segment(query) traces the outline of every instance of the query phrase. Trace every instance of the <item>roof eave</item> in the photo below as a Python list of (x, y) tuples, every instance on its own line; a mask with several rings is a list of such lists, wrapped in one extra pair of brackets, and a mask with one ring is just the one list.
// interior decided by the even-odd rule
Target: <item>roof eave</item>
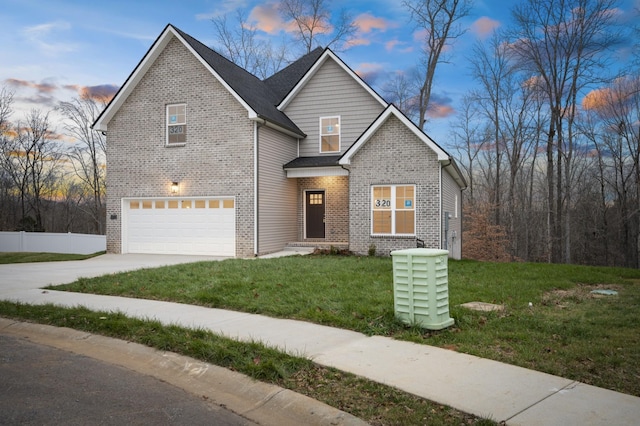
[(268, 119), (263, 116), (256, 114), (250, 115), (249, 119), (258, 122), (287, 135), (293, 137), (297, 139), (304, 139), (307, 135), (302, 132), (298, 132), (294, 129), (291, 129), (287, 127), (283, 126)]
[(352, 158), (360, 149), (392, 115), (397, 118), (431, 149), (436, 153), (439, 162), (450, 160), (450, 156), (436, 143), (427, 135), (422, 131), (391, 103), (378, 117), (372, 124), (344, 154), (339, 161), (339, 165), (349, 165)]
[(328, 59), (331, 58), (357, 82), (378, 102), (386, 108), (389, 104), (379, 95), (360, 77), (338, 57), (328, 48), (327, 48), (323, 54), (319, 57), (313, 65), (277, 107), (280, 110), (284, 110), (293, 99), (315, 74)]

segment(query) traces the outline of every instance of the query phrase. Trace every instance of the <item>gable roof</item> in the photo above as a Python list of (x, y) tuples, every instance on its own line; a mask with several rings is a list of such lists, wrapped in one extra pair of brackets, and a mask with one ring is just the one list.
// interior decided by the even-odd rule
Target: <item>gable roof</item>
[(327, 60), (332, 60), (337, 64), (358, 83), (377, 101), (384, 107), (387, 107), (387, 102), (380, 96), (350, 68), (328, 48), (326, 48), (310, 69), (309, 69), (288, 93), (284, 99), (278, 104), (278, 109), (284, 110), (291, 101), (305, 86), (313, 77)]
[(415, 136), (432, 150), (437, 156), (438, 161), (445, 167), (454, 170), (449, 170), (449, 174), (451, 175), (461, 188), (466, 188), (467, 185), (465, 180), (452, 157), (400, 111), (395, 105), (390, 104), (357, 140), (342, 156), (339, 161), (339, 165), (349, 165), (353, 157), (373, 136), (388, 119), (393, 116), (400, 120)]
[(250, 119), (263, 120), (293, 136), (300, 137), (306, 136), (285, 114), (276, 108), (277, 96), (270, 87), (258, 78), (182, 31), (168, 24), (106, 108), (95, 121), (94, 126), (96, 130), (106, 131), (108, 123), (171, 40), (177, 37), (187, 48), (235, 98), (246, 110)]
[(275, 93), (277, 98), (276, 105), (280, 103), (285, 97), (302, 78), (324, 52), (324, 48), (318, 47), (312, 51), (266, 79), (264, 81), (271, 89)]

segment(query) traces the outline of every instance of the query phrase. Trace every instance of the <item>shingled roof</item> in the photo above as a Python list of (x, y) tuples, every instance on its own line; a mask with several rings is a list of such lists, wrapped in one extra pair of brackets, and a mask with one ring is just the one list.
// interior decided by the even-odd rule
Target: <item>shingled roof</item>
[(266, 79), (264, 81), (271, 90), (276, 94), (277, 100), (276, 104), (280, 103), (309, 70), (318, 59), (322, 56), (324, 49), (318, 46), (317, 48)]
[(183, 38), (225, 81), (260, 117), (279, 125), (302, 136), (306, 135), (287, 116), (276, 107), (280, 97), (272, 90), (269, 85), (189, 35), (177, 28), (173, 27)]
[(291, 161), (283, 166), (284, 169), (304, 168), (319, 167), (326, 167), (339, 166), (339, 161), (342, 155), (322, 155), (324, 156), (306, 157), (299, 157)]

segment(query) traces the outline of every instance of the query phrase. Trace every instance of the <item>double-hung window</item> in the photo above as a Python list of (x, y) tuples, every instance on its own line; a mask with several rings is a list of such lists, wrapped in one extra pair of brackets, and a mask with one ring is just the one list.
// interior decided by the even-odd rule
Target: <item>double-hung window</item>
[(320, 153), (340, 152), (340, 116), (333, 116), (329, 117), (320, 117)]
[(373, 235), (406, 235), (410, 236), (415, 235), (415, 185), (381, 185), (372, 187), (371, 207), (372, 211), (372, 227), (371, 231)]
[(187, 128), (186, 117), (186, 104), (169, 104), (166, 108), (167, 138), (167, 145), (178, 144), (182, 144), (186, 143)]

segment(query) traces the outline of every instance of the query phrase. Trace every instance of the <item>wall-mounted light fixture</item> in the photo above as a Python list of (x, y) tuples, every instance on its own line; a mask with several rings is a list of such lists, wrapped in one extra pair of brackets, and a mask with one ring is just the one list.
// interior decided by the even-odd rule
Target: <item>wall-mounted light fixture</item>
[(171, 184), (171, 194), (178, 194), (179, 190), (179, 182), (175, 181), (174, 180)]

